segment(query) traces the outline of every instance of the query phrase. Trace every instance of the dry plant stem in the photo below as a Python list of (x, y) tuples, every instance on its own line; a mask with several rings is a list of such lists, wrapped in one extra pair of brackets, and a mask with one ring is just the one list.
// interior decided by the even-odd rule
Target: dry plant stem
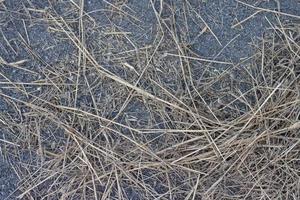
[[(74, 44), (75, 45), (85, 54), (86, 54), (87, 59), (92, 63), (97, 71), (101, 74), (121, 84), (134, 90), (141, 95), (167, 105), (171, 107), (182, 111), (187, 113), (196, 115), (198, 117), (202, 117), (198, 115), (177, 105), (164, 100), (151, 94), (144, 90), (137, 87), (114, 75), (109, 72), (98, 64), (97, 62), (89, 53), (84, 47), (80, 46), (80, 42), (74, 34), (66, 32), (60, 23), (53, 17), (52, 18), (63, 30)], [(60, 20), (63, 22), (67, 27), (67, 25), (63, 19)]]
[(280, 15), (285, 15), (283, 16), (291, 17), (296, 19), (300, 19), (300, 16), (291, 14), (278, 11), (268, 9), (255, 6), (252, 5), (244, 2), (243, 1), (235, 0), (239, 3), (252, 8), (258, 10), (265, 12), (268, 12)]
[[(128, 1), (102, 1), (103, 8), (89, 10), (89, 0), (70, 1), (51, 1), (49, 10), (36, 9), (30, 1), (20, 7), (26, 12), (16, 12), (27, 16), (28, 20), (20, 20), (23, 33), (15, 33), (20, 46), (14, 44), (5, 31), (0, 31), (6, 51), (16, 55), (23, 49), (31, 56), (13, 61), (3, 57), (0, 61), (0, 103), (9, 108), (8, 112), (0, 112), (1, 152), (11, 163), (20, 181), (14, 196), (26, 199), (184, 199), (298, 199), (299, 165), (300, 131), (299, 51), (300, 30), (298, 24), (284, 24), (279, 15), (297, 19), (300, 17), (277, 11), (258, 7), (240, 1), (236, 2), (254, 9), (254, 13), (233, 25), (238, 27), (266, 12), (277, 14), (276, 24), (267, 18), (270, 27), (259, 42), (255, 43), (255, 53), (237, 63), (227, 62), (231, 58), (217, 59), (240, 35), (236, 36), (223, 46), (213, 29), (204, 20), (204, 15), (197, 13), (197, 2), (179, 1), (148, 1), (147, 16), (152, 23), (148, 25), (143, 12), (139, 10), (139, 4)], [(57, 60), (54, 64), (43, 57), (32, 38), (32, 26), (41, 22), (49, 24), (48, 30), (55, 43), (69, 44), (74, 50), (68, 59)], [(194, 48), (194, 42), (203, 37), (203, 33), (208, 31), (222, 48), (208, 59), (201, 57)], [(13, 70), (24, 76), (32, 76), (27, 80), (16, 79), (4, 69)], [(57, 3), (68, 11), (56, 13), (55, 7)], [(194, 26), (203, 28), (198, 33), (192, 34)], [(52, 47), (45, 45), (42, 50), (51, 51)], [(143, 37), (152, 36), (146, 44)], [(33, 61), (40, 64), (30, 66)], [(125, 22), (127, 27), (121, 26)]]

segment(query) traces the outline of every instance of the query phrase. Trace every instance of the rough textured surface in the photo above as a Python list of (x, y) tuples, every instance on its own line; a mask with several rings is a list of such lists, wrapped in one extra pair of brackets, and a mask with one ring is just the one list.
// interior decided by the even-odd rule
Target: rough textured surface
[(17, 181), (18, 183), (18, 180), (13, 170), (10, 166), (10, 165), (6, 163), (4, 159), (1, 156), (0, 168), (0, 199), (15, 199), (14, 196), (10, 196), (11, 193), (15, 192)]
[[(36, 74), (26, 73), (22, 70), (9, 67), (5, 64), (25, 60), (27, 70), (35, 71), (54, 67), (60, 70), (62, 74), (72, 70), (76, 72), (77, 57), (78, 51), (72, 42), (62, 36), (48, 27), (57, 28), (52, 24), (48, 24), (44, 15), (48, 9), (54, 10), (57, 15), (69, 19), (79, 18), (67, 9), (71, 8), (71, 1), (52, 1), (40, 0), (36, 1), (8, 0), (0, 1), (0, 57), (4, 62), (0, 62), (0, 82), (9, 80), (13, 82), (29, 82), (46, 77), (46, 74)], [(234, 28), (232, 26), (253, 14), (256, 10), (241, 4), (234, 0), (222, 1), (209, 0), (203, 1), (193, 0), (183, 6), (183, 0), (177, 1), (164, 0), (166, 7), (162, 13), (162, 18), (166, 18), (166, 25), (171, 17), (168, 11), (168, 6), (175, 8), (177, 14), (174, 25), (178, 32), (179, 41), (187, 46), (191, 51), (204, 58), (237, 63), (252, 54), (252, 48), (255, 40), (263, 36), (263, 34), (277, 19), (274, 14), (261, 12), (241, 25)], [(89, 24), (86, 28), (86, 46), (91, 48), (98, 62), (121, 77), (127, 77), (127, 72), (117, 67), (111, 67), (111, 60), (123, 59), (121, 52), (142, 48), (159, 40), (156, 36), (156, 17), (148, 0), (137, 0), (119, 1), (125, 3), (124, 9), (131, 13), (138, 19), (112, 17), (99, 10), (107, 8), (108, 2), (100, 0), (84, 0), (85, 12), (90, 13), (94, 21), (86, 20)], [(0, 164), (0, 199), (4, 199), (17, 188), (18, 179), (8, 164), (1, 159)], [(279, 8), (281, 12), (299, 15), (300, 5), (299, 0), (265, 1), (246, 1), (250, 4), (273, 10)], [(129, 40), (124, 39), (122, 44), (109, 44), (105, 41), (112, 41), (114, 36), (99, 38), (98, 30), (104, 31), (113, 19), (116, 29), (106, 31), (126, 32), (130, 33)], [(126, 109), (126, 113), (132, 119), (147, 118), (147, 109), (133, 101)], [(92, 105), (92, 101), (86, 91), (86, 95), (78, 97), (77, 105), (82, 107)], [(0, 96), (0, 113), (10, 113), (9, 106)], [(0, 83), (0, 91), (13, 97), (24, 98), (8, 91), (5, 84)], [(113, 95), (117, 92), (105, 92), (99, 88), (96, 98), (100, 99), (104, 96)], [(128, 189), (128, 199), (138, 199), (137, 193)], [(181, 20), (185, 17), (184, 13), (188, 10), (192, 14), (185, 25)], [(179, 84), (168, 75), (164, 80), (173, 84), (175, 89)], [(41, 88), (33, 87), (26, 91), (39, 95)], [(9, 136), (1, 132), (3, 125), (0, 120), (0, 139), (9, 139)], [(64, 106), (64, 100), (68, 99), (69, 93), (64, 93), (60, 104)], [(292, 18), (280, 16), (281, 21), (295, 20)], [(74, 23), (72, 28), (76, 31), (79, 24)], [(206, 22), (211, 31), (204, 31)], [(159, 12), (159, 2), (155, 1), (155, 6)], [(213, 65), (218, 71), (223, 65)], [(94, 74), (88, 74), (91, 80), (95, 79)], [(123, 58), (130, 63), (134, 58)], [(108, 114), (113, 118), (117, 111)], [(110, 56), (120, 53), (120, 58)], [(69, 67), (64, 70), (62, 63)], [(160, 188), (159, 182), (153, 187)], [(139, 126), (147, 122), (141, 120)], [(74, 72), (70, 77), (77, 78)], [(119, 118), (120, 122), (125, 120), (125, 118)], [(95, 40), (100, 42), (95, 44)]]

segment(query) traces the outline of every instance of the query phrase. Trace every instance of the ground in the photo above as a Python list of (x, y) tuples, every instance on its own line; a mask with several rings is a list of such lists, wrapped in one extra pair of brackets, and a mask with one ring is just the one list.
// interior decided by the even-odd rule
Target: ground
[[(98, 136), (94, 136), (87, 128), (92, 127), (102, 133), (102, 123), (125, 134), (124, 138), (115, 135), (99, 137), (100, 143), (119, 153), (124, 163), (127, 155), (118, 144), (128, 145), (123, 140), (130, 138), (137, 143), (129, 144), (128, 148), (136, 148), (138, 142), (149, 145), (157, 155), (165, 149), (172, 148), (160, 143), (174, 140), (157, 133), (141, 137), (133, 136), (131, 131), (153, 128), (160, 129), (179, 129), (176, 121), (182, 121), (183, 117), (169, 114), (176, 103), (168, 100), (175, 96), (190, 107), (195, 102), (185, 99), (196, 94), (186, 94), (191, 87), (185, 79), (185, 75), (177, 74), (181, 70), (180, 63), (190, 59), (190, 72), (192, 78), (200, 87), (207, 71), (218, 74), (226, 71), (228, 66), (244, 67), (252, 62), (251, 58), (256, 51), (260, 42), (269, 31), (282, 24), (299, 23), (300, 2), (296, 0), (258, 0), (248, 1), (226, 0), (194, 0), (190, 1), (180, 0), (118, 0), (112, 1), (100, 0), (37, 0), (33, 1), (11, 0), (0, 0), (0, 93), (0, 138), (3, 145), (2, 152), (0, 180), (0, 199), (12, 199), (21, 194), (20, 198), (39, 197), (37, 191), (23, 195), (24, 190), (15, 192), (18, 187), (28, 188), (30, 181), (42, 182), (46, 176), (46, 169), (52, 170), (55, 165), (50, 158), (60, 153), (76, 132), (86, 132), (83, 138), (75, 138), (71, 146), (91, 138), (97, 140)], [(141, 194), (132, 188), (123, 186), (126, 194), (120, 195), (125, 199), (139, 199)], [(169, 190), (159, 184), (160, 177), (148, 184), (160, 195)], [(159, 106), (152, 108), (157, 99), (150, 95), (167, 100), (167, 107)], [(210, 98), (204, 97), (206, 102), (215, 108), (220, 100), (214, 96)], [(175, 187), (180, 187), (177, 182), (183, 181), (177, 171), (169, 175), (173, 177)], [(23, 169), (14, 170), (6, 161), (23, 163)], [(70, 181), (77, 171), (73, 168), (68, 171), (68, 176), (60, 178)], [(89, 165), (84, 156), (79, 156), (78, 166)], [(231, 190), (227, 188), (228, 195), (237, 193), (243, 188), (235, 188)], [(116, 198), (119, 189), (113, 187), (111, 198)], [(175, 140), (188, 141), (186, 136), (174, 136)], [(82, 148), (86, 148), (87, 155), (92, 145), (83, 144)], [(31, 170), (40, 172), (40, 176), (29, 175)], [(70, 137), (64, 135), (70, 128), (74, 128)], [(129, 100), (124, 97), (134, 90), (139, 94), (128, 96)], [(70, 108), (79, 108), (80, 114), (75, 110), (61, 111)], [(110, 77), (117, 83), (111, 84), (110, 79), (102, 77)], [(162, 198), (175, 199), (171, 194)], [(189, 186), (182, 186), (182, 190), (190, 190)], [(224, 184), (233, 185), (228, 178)], [(123, 84), (125, 79), (127, 87), (118, 87)], [(191, 128), (196, 125), (187, 120)], [(143, 153), (148, 154), (148, 150), (141, 148)], [(44, 171), (39, 171), (38, 166), (43, 166)], [(241, 92), (248, 87), (241, 85)], [(155, 195), (149, 192), (150, 200)], [(202, 186), (210, 192), (210, 187)], [(99, 192), (108, 188), (98, 188)], [(46, 155), (42, 162), (41, 154)], [(127, 158), (133, 163), (136, 159)], [(142, 173), (152, 174), (150, 170)], [(29, 182), (24, 181), (27, 174)], [(165, 110), (166, 114), (161, 114), (161, 110)], [(243, 77), (235, 76), (242, 81)], [(161, 136), (160, 142), (155, 140)], [(160, 85), (166, 87), (161, 90)], [(27, 151), (20, 151), (23, 147)], [(57, 190), (53, 185), (53, 192)], [(20, 173), (23, 179), (19, 180)], [(163, 104), (163, 100), (158, 101)]]

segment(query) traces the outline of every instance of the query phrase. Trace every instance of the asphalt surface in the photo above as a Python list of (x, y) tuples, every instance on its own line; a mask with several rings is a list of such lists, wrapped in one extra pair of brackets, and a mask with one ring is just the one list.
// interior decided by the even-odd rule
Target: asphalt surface
[[(195, 19), (190, 21), (189, 30), (185, 42), (189, 43), (191, 50), (204, 57), (233, 62), (237, 63), (252, 54), (255, 41), (262, 37), (264, 32), (274, 24), (277, 23), (277, 15), (266, 12), (260, 12), (239, 26), (233, 27), (236, 23), (247, 18), (258, 10), (242, 4), (234, 0), (206, 0), (201, 2), (193, 0), (189, 3), (202, 19), (195, 17)], [(22, 45), (20, 34), (31, 41), (31, 46), (46, 63), (50, 64), (54, 64), (59, 60), (65, 59), (75, 52), (75, 48), (68, 42), (57, 42), (54, 37), (47, 29), (48, 25), (40, 23), (36, 25), (30, 26), (26, 23), (28, 16), (24, 15), (24, 7), (28, 8), (47, 9), (50, 5), (47, 0), (35, 0), (30, 4), (22, 0), (6, 0), (0, 4), (0, 56), (7, 62), (13, 62), (25, 59), (31, 59), (30, 55)], [(152, 9), (147, 2), (149, 0), (128, 0), (127, 5), (136, 13), (138, 18), (143, 19), (145, 29), (143, 31), (136, 28), (132, 25), (121, 21), (119, 25), (124, 31), (132, 32), (135, 36), (140, 44), (151, 43), (154, 38), (151, 31), (155, 17)], [(5, 162), (3, 158), (0, 158), (0, 199), (15, 199), (8, 196), (17, 188), (18, 178), (8, 163)], [(300, 0), (263, 1), (247, 1), (248, 4), (272, 10), (280, 9), (280, 12), (296, 15), (300, 15)], [(106, 2), (99, 0), (85, 0), (85, 12), (93, 11), (106, 7)], [(8, 73), (0, 64), (0, 70), (10, 75), (10, 79), (16, 81), (31, 81), (32, 77), (27, 77), (14, 70)], [(96, 12), (91, 14), (99, 25), (105, 24), (105, 19)], [(0, 112), (9, 112), (4, 101), (0, 98)], [(55, 7), (58, 13), (63, 15), (67, 8), (62, 5)], [(279, 19), (286, 22), (296, 20), (295, 18), (286, 16), (280, 16)], [(203, 20), (212, 31), (206, 31), (200, 35), (198, 34), (204, 29)], [(32, 71), (41, 64), (35, 61), (31, 61)], [(0, 124), (0, 140), (5, 134), (1, 132), (1, 122)], [(27, 27), (27, 34), (24, 27), (23, 21)], [(92, 44), (92, 40), (87, 42)], [(174, 0), (175, 4), (179, 2)], [(4, 78), (0, 76), (1, 81)]]

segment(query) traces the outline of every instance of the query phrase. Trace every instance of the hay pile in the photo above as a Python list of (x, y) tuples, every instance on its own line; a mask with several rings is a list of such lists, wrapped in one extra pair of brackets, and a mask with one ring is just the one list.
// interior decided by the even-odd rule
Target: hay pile
[[(2, 140), (2, 152), (13, 167), (20, 180), (16, 194), (20, 199), (300, 199), (300, 145), (299, 124), (300, 114), (300, 26), (297, 24), (272, 27), (265, 35), (255, 48), (256, 52), (253, 56), (237, 64), (220, 60), (200, 58), (191, 48), (181, 33), (186, 32), (173, 26), (172, 10), (164, 16), (155, 9), (156, 5), (152, 4), (157, 23), (153, 41), (150, 45), (135, 46), (126, 33), (111, 24), (106, 27), (98, 27), (91, 33), (87, 27), (94, 28), (93, 19), (83, 12), (80, 6), (71, 8), (80, 16), (67, 16), (63, 19), (59, 13), (49, 10), (42, 15), (49, 25), (48, 29), (59, 40), (67, 40), (73, 45), (75, 53), (68, 58), (53, 64), (44, 63), (43, 67), (39, 67), (34, 70), (26, 70), (26, 62), (10, 63), (2, 60), (1, 64), (8, 69), (17, 68), (21, 76), (30, 76), (32, 80), (20, 83), (9, 78), (10, 71), (1, 71), (2, 83), (0, 97), (2, 104), (6, 109), (0, 113), (0, 129), (4, 136)], [(116, 14), (110, 17), (126, 16), (113, 3), (111, 9), (115, 9)], [(76, 17), (81, 18), (79, 25), (74, 24)], [(33, 59), (41, 61), (38, 55), (32, 54)], [(136, 24), (138, 19), (132, 19)]]

